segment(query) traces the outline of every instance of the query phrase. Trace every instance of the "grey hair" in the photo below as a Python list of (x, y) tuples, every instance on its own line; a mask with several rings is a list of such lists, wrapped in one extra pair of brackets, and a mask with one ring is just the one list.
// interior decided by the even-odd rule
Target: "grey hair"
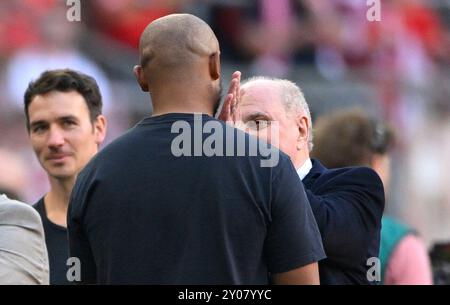
[(271, 82), (276, 85), (280, 89), (281, 95), (281, 99), (286, 112), (289, 115), (295, 115), (302, 112), (305, 113), (309, 120), (310, 124), (308, 131), (308, 150), (312, 152), (313, 146), (312, 121), (310, 112), (309, 107), (306, 101), (303, 93), (301, 89), (293, 82), (289, 80), (262, 76), (257, 76), (249, 78), (241, 83), (241, 87), (248, 86), (252, 85), (254, 82), (263, 81), (267, 81)]

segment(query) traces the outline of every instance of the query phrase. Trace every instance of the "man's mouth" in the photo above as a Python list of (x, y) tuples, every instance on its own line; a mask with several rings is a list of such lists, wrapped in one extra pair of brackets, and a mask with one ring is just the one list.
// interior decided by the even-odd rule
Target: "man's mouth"
[(56, 162), (60, 162), (64, 161), (68, 156), (69, 158), (69, 154), (63, 153), (61, 154), (54, 154), (48, 155), (46, 159), (50, 161)]

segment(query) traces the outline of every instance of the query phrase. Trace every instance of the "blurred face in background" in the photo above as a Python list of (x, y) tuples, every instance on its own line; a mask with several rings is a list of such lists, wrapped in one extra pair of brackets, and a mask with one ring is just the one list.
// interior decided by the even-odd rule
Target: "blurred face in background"
[(74, 178), (95, 154), (98, 150), (98, 146), (103, 140), (105, 136), (106, 124), (105, 118), (101, 115), (93, 122), (91, 122), (89, 110), (85, 100), (82, 95), (75, 91), (66, 92), (52, 91), (46, 94), (34, 96), (30, 104), (28, 110), (30, 121), (30, 129), (29, 133), (31, 142), (39, 161), (50, 177), (58, 179), (63, 179)]

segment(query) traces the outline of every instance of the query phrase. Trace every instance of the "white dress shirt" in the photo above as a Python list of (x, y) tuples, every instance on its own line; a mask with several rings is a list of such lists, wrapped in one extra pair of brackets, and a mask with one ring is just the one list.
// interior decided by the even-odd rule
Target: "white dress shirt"
[(304, 163), (297, 171), (298, 174), (301, 180), (303, 180), (308, 174), (312, 168), (312, 162), (310, 158), (308, 158)]

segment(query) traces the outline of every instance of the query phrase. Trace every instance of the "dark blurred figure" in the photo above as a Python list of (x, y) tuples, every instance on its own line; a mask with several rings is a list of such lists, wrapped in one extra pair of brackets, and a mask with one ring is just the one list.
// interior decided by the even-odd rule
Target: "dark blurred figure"
[(450, 242), (439, 242), (434, 245), (430, 253), (430, 256), (433, 268), (434, 284), (439, 285), (450, 285)]
[(251, 61), (251, 74), (256, 74), (276, 76), (285, 76), (293, 63), (313, 63), (315, 51), (316, 29), (313, 22), (312, 13), (308, 6), (301, 1), (283, 0), (274, 1), (270, 0), (261, 0), (257, 1), (233, 1), (229, 3), (215, 3), (211, 9), (211, 17), (212, 27), (217, 34), (219, 39), (224, 46), (224, 59)]

